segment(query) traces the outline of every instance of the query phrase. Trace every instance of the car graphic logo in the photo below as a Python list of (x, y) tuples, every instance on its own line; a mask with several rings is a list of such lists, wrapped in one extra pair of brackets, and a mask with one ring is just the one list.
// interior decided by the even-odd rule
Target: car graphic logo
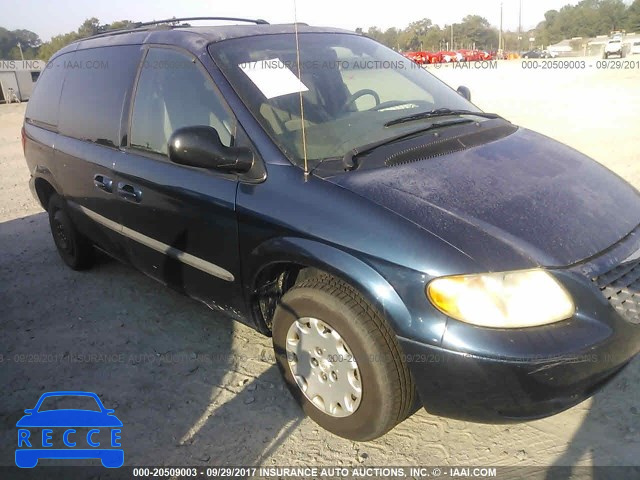
[[(113, 414), (114, 410), (105, 408), (100, 399), (95, 393), (79, 391), (47, 392), (41, 396), (34, 408), (25, 410), (26, 415), (17, 422), (18, 432), (18, 447), (15, 452), (15, 464), (21, 468), (34, 468), (40, 459), (100, 459), (105, 468), (120, 468), (124, 462), (124, 452), (120, 444), (122, 422)], [(47, 409), (42, 406), (45, 401), (49, 404), (69, 399), (69, 398), (89, 402), (94, 409), (71, 408), (67, 409)]]

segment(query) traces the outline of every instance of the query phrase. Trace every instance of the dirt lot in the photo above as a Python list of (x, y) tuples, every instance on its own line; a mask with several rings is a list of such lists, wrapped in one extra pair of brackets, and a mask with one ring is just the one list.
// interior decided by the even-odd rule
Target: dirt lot
[[(64, 267), (53, 246), (45, 213), (31, 197), (27, 184), (29, 175), (22, 156), (20, 129), (25, 105), (0, 105), (0, 326), (1, 330), (0, 465), (12, 465), (16, 438), (15, 423), (43, 392), (54, 390), (86, 390), (96, 392), (124, 423), (123, 442), (126, 465), (293, 464), (354, 465), (640, 465), (640, 358), (597, 396), (553, 418), (509, 426), (481, 425), (435, 417), (421, 411), (376, 442), (360, 444), (334, 437), (301, 415), (270, 360), (270, 340), (247, 328), (218, 317), (204, 306), (168, 290), (134, 270), (106, 259), (90, 272), (76, 273)], [(594, 157), (640, 188), (640, 70), (609, 70), (537, 71), (523, 70), (518, 62), (504, 63), (494, 70), (439, 68), (430, 70), (455, 87), (467, 84), (480, 108), (499, 113), (518, 124), (541, 131)]]

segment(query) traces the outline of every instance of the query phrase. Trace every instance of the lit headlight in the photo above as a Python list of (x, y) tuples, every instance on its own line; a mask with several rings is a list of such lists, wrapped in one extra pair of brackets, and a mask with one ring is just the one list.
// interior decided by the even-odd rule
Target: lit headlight
[(541, 269), (532, 270), (442, 277), (434, 279), (427, 285), (427, 296), (434, 306), (447, 315), (461, 321), (480, 326), (496, 328), (520, 328), (548, 324), (569, 318), (574, 314), (575, 308), (569, 293), (558, 283), (552, 275)]

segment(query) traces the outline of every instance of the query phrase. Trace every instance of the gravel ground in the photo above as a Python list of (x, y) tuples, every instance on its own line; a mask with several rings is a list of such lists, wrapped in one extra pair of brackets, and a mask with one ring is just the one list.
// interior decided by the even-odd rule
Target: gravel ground
[[(332, 436), (303, 416), (284, 386), (270, 356), (270, 340), (243, 326), (219, 317), (204, 306), (163, 287), (136, 271), (105, 258), (91, 272), (75, 273), (64, 267), (53, 246), (45, 213), (31, 197), (27, 184), (29, 175), (22, 154), (19, 134), (25, 105), (0, 105), (0, 343), (2, 392), (0, 399), (0, 465), (12, 465), (15, 446), (15, 423), (43, 392), (55, 390), (86, 390), (98, 393), (107, 408), (114, 408), (124, 424), (122, 437), (126, 465), (304, 465), (309, 463), (327, 465), (640, 465), (640, 360), (634, 361), (620, 376), (592, 399), (551, 418), (515, 425), (482, 425), (435, 417), (422, 410), (376, 442), (360, 444)], [(429, 69), (453, 86), (467, 84), (480, 108), (502, 114), (513, 122), (542, 132), (589, 154), (640, 188), (640, 119), (640, 70), (613, 70), (533, 71), (521, 69), (520, 62), (501, 62), (496, 70), (439, 68)]]

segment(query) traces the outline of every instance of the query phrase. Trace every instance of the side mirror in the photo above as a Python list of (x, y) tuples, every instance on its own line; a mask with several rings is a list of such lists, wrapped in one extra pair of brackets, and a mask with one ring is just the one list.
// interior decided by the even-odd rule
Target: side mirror
[(471, 101), (471, 93), (469, 88), (465, 86), (459, 86), (457, 90), (458, 93), (466, 99), (466, 100)]
[(168, 141), (168, 155), (170, 160), (175, 163), (194, 167), (207, 168), (229, 173), (247, 173), (252, 167), (254, 162), (253, 155), (250, 149), (243, 147), (228, 147), (222, 144), (218, 132), (212, 127), (199, 125), (180, 128), (174, 131)]
[(26, 409), (23, 411), (27, 414), (32, 414), (34, 413), (34, 409)]

